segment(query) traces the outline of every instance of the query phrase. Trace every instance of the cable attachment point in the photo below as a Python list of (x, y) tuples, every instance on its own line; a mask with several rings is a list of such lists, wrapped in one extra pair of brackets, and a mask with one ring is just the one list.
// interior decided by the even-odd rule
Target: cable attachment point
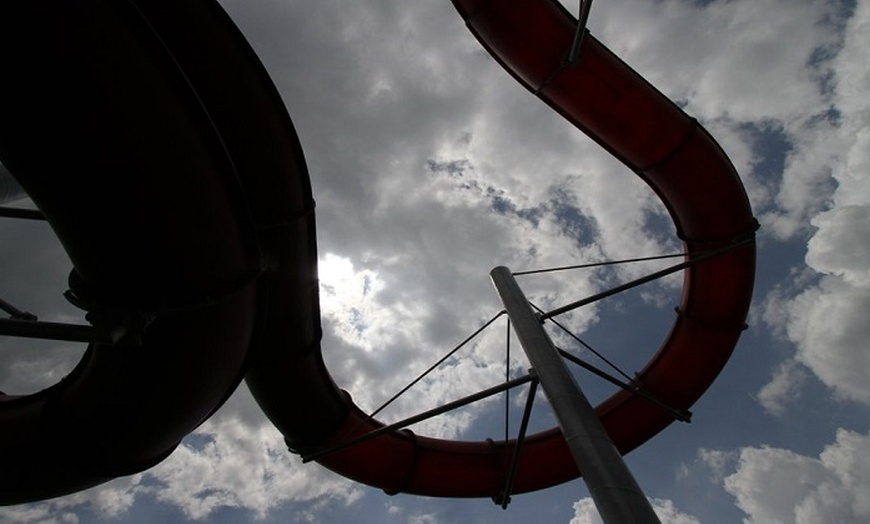
[(85, 318), (93, 327), (95, 331), (103, 335), (98, 342), (113, 345), (122, 343), (137, 346), (142, 345), (145, 331), (156, 317), (156, 313), (127, 308), (118, 308), (98, 305), (84, 301), (71, 290), (64, 291), (64, 297), (73, 305), (87, 312)]
[(571, 65), (575, 64), (579, 56), (579, 51), (587, 32), (587, 25), (589, 13), (591, 8), (592, 0), (580, 0), (580, 3), (576, 30), (573, 42), (566, 59), (566, 65)]

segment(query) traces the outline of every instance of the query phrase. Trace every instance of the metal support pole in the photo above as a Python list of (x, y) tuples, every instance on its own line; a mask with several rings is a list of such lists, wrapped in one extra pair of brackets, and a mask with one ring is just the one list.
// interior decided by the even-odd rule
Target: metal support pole
[(30, 209), (11, 207), (0, 206), (0, 217), (11, 218), (34, 220), (45, 220), (45, 218), (41, 211), (37, 209)]
[(0, 163), (0, 204), (22, 199), (27, 197), (26, 193), (7, 169)]
[(0, 318), (0, 336), (8, 336), (30, 338), (111, 345), (117, 344), (127, 333), (127, 327), (119, 326), (112, 329), (102, 329), (89, 325), (83, 325), (40, 321), (12, 318)]
[(660, 523), (649, 502), (638, 485), (582, 391), (562, 359), (509, 269), (497, 266), (490, 273), (491, 278), (531, 364), (550, 403), (565, 439), (599, 512), (605, 524)]
[(11, 304), (0, 298), (0, 308), (7, 313), (14, 319), (32, 321), (36, 321), (37, 317), (31, 313), (24, 311), (20, 310)]

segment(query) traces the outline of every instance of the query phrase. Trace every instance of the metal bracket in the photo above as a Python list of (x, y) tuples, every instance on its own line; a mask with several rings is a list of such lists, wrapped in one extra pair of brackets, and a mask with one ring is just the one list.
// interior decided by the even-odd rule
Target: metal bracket
[(579, 50), (585, 37), (587, 24), (592, 2), (592, 0), (580, 0), (577, 26), (572, 44), (566, 61), (568, 65), (573, 65), (577, 61), (579, 54)]
[(46, 321), (39, 321), (36, 315), (19, 309), (0, 298), (0, 308), (9, 314), (11, 318), (0, 318), (0, 336), (9, 336), (40, 339), (113, 345), (128, 337), (132, 344), (141, 344), (141, 335), (153, 317), (145, 314), (129, 315), (88, 313), (85, 317), (92, 325), (63, 323)]

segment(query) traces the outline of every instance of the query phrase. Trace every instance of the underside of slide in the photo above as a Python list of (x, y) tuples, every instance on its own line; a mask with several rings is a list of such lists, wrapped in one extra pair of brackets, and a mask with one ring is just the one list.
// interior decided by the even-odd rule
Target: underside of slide
[[(454, 0), (454, 4), (484, 48), (517, 80), (645, 180), (664, 202), (684, 243), (687, 260), (697, 253), (723, 249), (723, 254), (687, 268), (676, 322), (664, 343), (635, 380), (645, 391), (678, 411), (687, 409), (704, 393), (727, 362), (744, 327), (753, 288), (755, 261), (754, 235), (757, 225), (740, 179), (722, 149), (702, 127), (589, 34), (585, 34), (576, 60), (569, 65), (565, 60), (576, 33), (576, 21), (556, 0)], [(347, 393), (338, 389), (322, 362), (316, 290), (292, 280), (298, 270), (311, 270), (315, 247), (312, 236), (307, 246), (296, 246), (307, 251), (308, 266), (282, 268), (285, 281), (275, 280), (274, 294), (297, 297), (284, 322), (268, 328), (254, 349), (253, 359), (246, 380), (260, 405), (285, 436), (290, 448), (304, 455), (328, 448), (384, 426), (357, 408)], [(349, 478), (393, 492), (450, 497), (500, 497), (516, 442), (471, 442), (426, 438), (406, 430), (388, 433), (358, 445), (317, 458), (321, 464)], [(630, 392), (620, 391), (595, 408), (617, 449), (626, 454), (671, 424), (673, 416)], [(525, 438), (512, 492), (539, 490), (578, 477), (579, 473), (558, 428)]]
[[(68, 297), (84, 309), (95, 329), (127, 333), (116, 342), (92, 342), (78, 366), (59, 383), (33, 395), (0, 395), (0, 504), (15, 504), (69, 493), (153, 466), (170, 454), (183, 437), (207, 419), (241, 382), (247, 365), (248, 349), (261, 330), (264, 312), (275, 302), (289, 315), (296, 298), (270, 296), (266, 285), (276, 261), (296, 256), (295, 243), (308, 244), (311, 191), (299, 143), (278, 93), (251, 48), (217, 3), (209, 0), (169, 2), (157, 0), (30, 0), (0, 3), (0, 160), (26, 191), (53, 228), (73, 264)], [(304, 264), (298, 276), (316, 285), (313, 269)]]

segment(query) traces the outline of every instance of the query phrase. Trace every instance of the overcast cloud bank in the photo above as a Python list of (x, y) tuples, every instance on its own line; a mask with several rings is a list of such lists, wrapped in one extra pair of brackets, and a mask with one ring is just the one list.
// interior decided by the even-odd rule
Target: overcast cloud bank
[(835, 124), (824, 123), (824, 133), (811, 132), (799, 149), (799, 156), (792, 164), (804, 164), (803, 159), (825, 159), (823, 166), (804, 166), (831, 178), (836, 187), (827, 198), (827, 207), (808, 218), (814, 230), (807, 246), (806, 265), (817, 275), (815, 284), (791, 290), (794, 295), (778, 290), (786, 296), (774, 297), (768, 302), (765, 318), (774, 327), (782, 330), (796, 346), (795, 360), (808, 368), (841, 398), (870, 405), (870, 353), (867, 349), (870, 327), (866, 321), (870, 305), (870, 277), (867, 262), (870, 249), (870, 111), (862, 99), (870, 85), (870, 66), (861, 58), (870, 44), (870, 5), (860, 1), (849, 21), (843, 46), (832, 62), (831, 91), (829, 97), (837, 117)]

